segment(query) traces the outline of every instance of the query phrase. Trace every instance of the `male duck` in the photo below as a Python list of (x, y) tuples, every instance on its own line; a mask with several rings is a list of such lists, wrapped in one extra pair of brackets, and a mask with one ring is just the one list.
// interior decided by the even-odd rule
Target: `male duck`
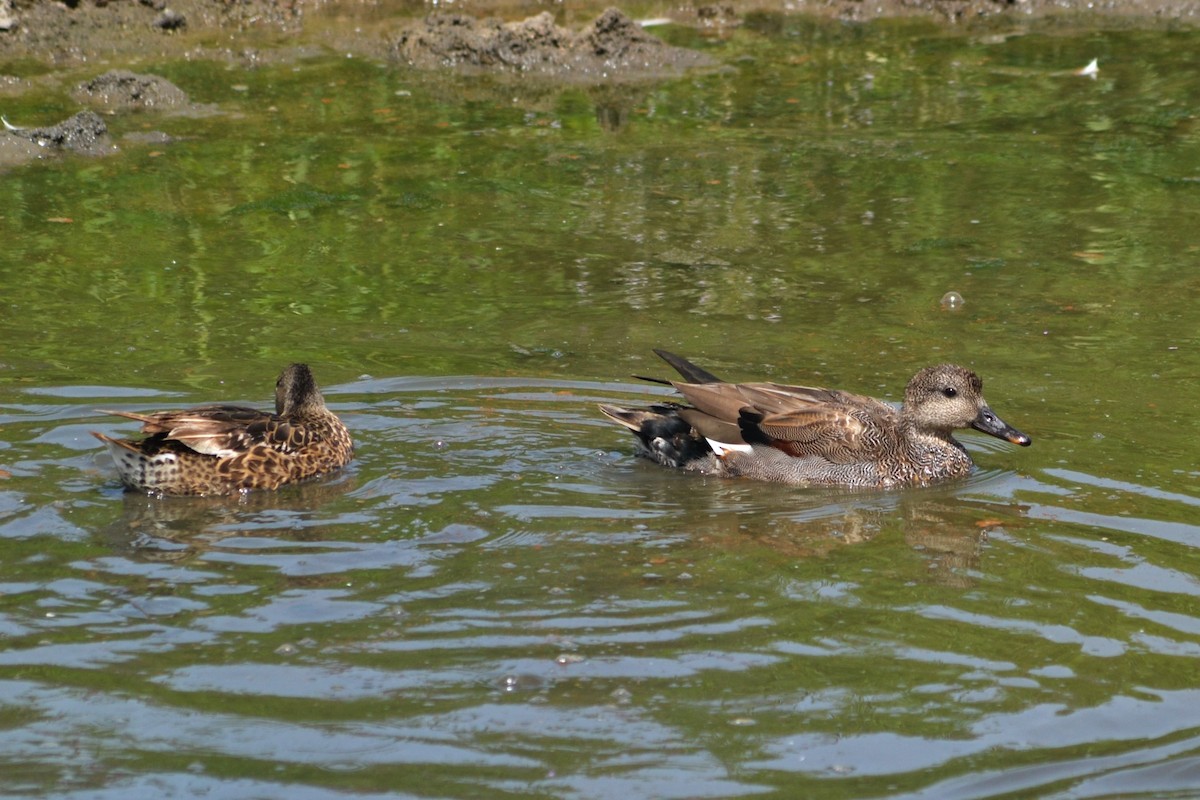
[(209, 405), (183, 410), (141, 414), (118, 411), (103, 412), (139, 421), (146, 438), (139, 440), (115, 439), (93, 432), (107, 446), (115, 461), (122, 481), (128, 488), (168, 495), (219, 495), (258, 489), (273, 489), (341, 468), (353, 458), (353, 446), (349, 432), (339, 418), (328, 409), (307, 364), (288, 365), (276, 383), (276, 405), (274, 414), (234, 405)]
[(983, 398), (981, 378), (963, 367), (945, 364), (921, 369), (907, 384), (903, 406), (898, 410), (879, 400), (838, 390), (766, 383), (730, 384), (672, 353), (656, 350), (687, 382), (659, 381), (674, 386), (692, 406), (668, 402), (632, 409), (601, 405), (600, 411), (638, 436), (641, 454), (663, 465), (721, 477), (739, 476), (788, 484), (886, 488), (904, 485), (919, 485), (966, 476), (974, 466), (967, 452), (951, 433), (968, 426), (1024, 447), (1032, 440), (996, 417)]

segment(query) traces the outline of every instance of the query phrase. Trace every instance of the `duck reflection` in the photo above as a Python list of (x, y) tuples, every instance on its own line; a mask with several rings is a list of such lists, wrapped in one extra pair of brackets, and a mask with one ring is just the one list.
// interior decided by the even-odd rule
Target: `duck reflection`
[(230, 497), (183, 497), (164, 499), (136, 492), (122, 493), (122, 515), (98, 534), (115, 551), (143, 561), (175, 562), (188, 560), (228, 538), (252, 534), (256, 536), (278, 532), (298, 541), (316, 541), (328, 538), (326, 527), (301, 524), (306, 513), (315, 511), (353, 490), (357, 483), (352, 475), (341, 474), (269, 492), (252, 492)]
[(705, 482), (709, 494), (690, 494), (689, 505), (694, 505), (699, 495), (709, 510), (706, 514), (693, 507), (683, 512), (691, 527), (690, 536), (701, 546), (726, 552), (768, 549), (786, 560), (828, 559), (847, 547), (869, 544), (880, 547), (898, 537), (927, 563), (926, 580), (947, 587), (968, 588), (975, 585), (990, 533), (1022, 524), (1027, 508), (1016, 503), (961, 497), (962, 484), (889, 493), (784, 489), (741, 481)]

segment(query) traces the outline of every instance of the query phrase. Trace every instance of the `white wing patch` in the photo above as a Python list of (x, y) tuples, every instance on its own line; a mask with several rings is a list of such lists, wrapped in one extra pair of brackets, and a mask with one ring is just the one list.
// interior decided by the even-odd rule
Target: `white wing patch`
[(716, 456), (723, 457), (730, 452), (752, 453), (752, 447), (748, 444), (730, 444), (722, 443), (706, 437), (706, 440)]

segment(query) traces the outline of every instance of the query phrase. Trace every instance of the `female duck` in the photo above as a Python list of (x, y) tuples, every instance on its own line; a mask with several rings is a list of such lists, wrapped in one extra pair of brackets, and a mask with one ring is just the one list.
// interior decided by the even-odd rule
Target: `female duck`
[(670, 382), (692, 406), (666, 402), (635, 409), (601, 405), (601, 412), (637, 435), (641, 454), (665, 466), (722, 477), (743, 477), (789, 484), (886, 488), (903, 485), (920, 485), (966, 476), (974, 464), (951, 432), (968, 426), (1021, 446), (1031, 445), (1031, 439), (997, 418), (983, 398), (981, 378), (963, 367), (945, 364), (921, 369), (908, 383), (900, 410), (875, 399), (838, 390), (766, 383), (729, 384), (670, 352), (654, 351), (680, 373), (687, 382)]
[(168, 495), (220, 495), (258, 489), (275, 489), (284, 484), (305, 480), (343, 467), (353, 458), (353, 446), (349, 432), (339, 418), (328, 409), (307, 364), (292, 364), (283, 371), (276, 384), (275, 414), (233, 405), (209, 405), (183, 410), (141, 414), (118, 411), (104, 412), (142, 422), (142, 440), (115, 439), (96, 432), (92, 433), (109, 447), (122, 481), (128, 488)]

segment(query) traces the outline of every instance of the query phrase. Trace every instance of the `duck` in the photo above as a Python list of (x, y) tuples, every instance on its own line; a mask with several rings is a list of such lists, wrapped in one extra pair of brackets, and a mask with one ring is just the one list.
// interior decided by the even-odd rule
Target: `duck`
[(328, 409), (308, 364), (294, 363), (285, 368), (277, 380), (274, 413), (236, 405), (219, 404), (145, 414), (122, 411), (99, 412), (141, 422), (142, 439), (117, 439), (95, 431), (91, 434), (106, 445), (116, 464), (121, 481), (127, 489), (162, 495), (228, 495), (257, 490), (271, 490), (340, 469), (353, 459), (353, 444), (349, 431), (338, 417)]
[(773, 383), (727, 383), (685, 359), (659, 348), (654, 352), (678, 372), (684, 381), (641, 378), (673, 386), (688, 403), (660, 402), (634, 409), (601, 403), (600, 412), (637, 436), (639, 454), (666, 467), (717, 477), (746, 478), (799, 486), (830, 486), (879, 489), (933, 484), (967, 476), (975, 466), (969, 454), (952, 432), (969, 427), (1022, 447), (1031, 445), (1031, 438), (1000, 419), (983, 398), (983, 382), (972, 370), (950, 363), (921, 368), (907, 384), (901, 408), (870, 397), (841, 390)]

